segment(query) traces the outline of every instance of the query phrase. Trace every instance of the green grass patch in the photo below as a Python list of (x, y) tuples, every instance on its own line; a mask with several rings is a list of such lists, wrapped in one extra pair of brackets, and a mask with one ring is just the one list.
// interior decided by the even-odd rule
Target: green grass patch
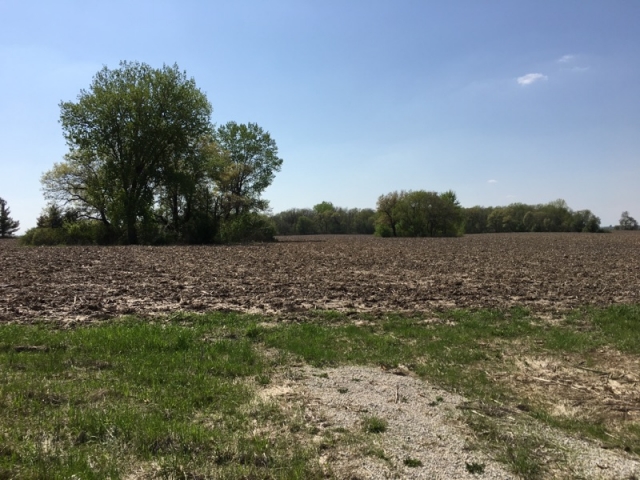
[(261, 420), (259, 412), (250, 411), (254, 394), (248, 383), (255, 378), (259, 384), (269, 383), (267, 364), (250, 339), (239, 332), (242, 322), (236, 322), (232, 328), (225, 328), (230, 317), (212, 316), (208, 318), (190, 318), (187, 325), (172, 323), (153, 324), (130, 319), (70, 330), (57, 330), (42, 326), (0, 326), (0, 407), (3, 413), (0, 425), (0, 477), (19, 478), (120, 478), (130, 469), (154, 461), (171, 477), (179, 465), (187, 479), (214, 469), (231, 477), (260, 476), (265, 470), (279, 472), (274, 478), (299, 478), (317, 473), (307, 462), (308, 452), (285, 439), (275, 440), (254, 435), (249, 429), (253, 420), (276, 421), (279, 412), (272, 412)]
[(363, 426), (363, 430), (367, 433), (371, 433), (376, 434), (382, 433), (386, 431), (388, 427), (388, 422), (384, 419), (374, 416), (369, 416), (364, 418), (362, 422)]
[[(640, 306), (618, 306), (605, 309), (581, 309), (552, 324), (538, 319), (525, 309), (469, 311), (459, 310), (444, 312), (438, 318), (395, 314), (355, 316), (365, 322), (355, 326), (353, 313), (315, 312), (302, 321), (277, 323), (277, 319), (230, 313), (200, 315), (176, 314), (155, 322), (127, 318), (63, 331), (45, 325), (0, 325), (0, 478), (120, 478), (139, 468), (156, 468), (155, 475), (166, 478), (195, 478), (211, 475), (227, 478), (316, 478), (325, 474), (315, 460), (319, 449), (338, 448), (344, 434), (316, 446), (300, 440), (312, 434), (300, 418), (289, 419), (279, 408), (256, 401), (255, 390), (270, 385), (278, 368), (306, 363), (318, 367), (369, 365), (393, 369), (401, 365), (443, 388), (463, 394), (476, 405), (526, 406), (521, 415), (575, 435), (598, 439), (609, 446), (640, 454), (640, 427), (635, 423), (614, 426), (605, 418), (571, 419), (557, 417), (495, 377), (494, 372), (514, 371), (514, 355), (571, 356), (572, 361), (598, 369), (599, 352), (607, 349), (631, 356), (640, 354)], [(533, 434), (506, 435), (501, 420), (492, 417), (494, 410), (480, 410), (481, 415), (464, 415), (477, 437), (522, 478), (544, 478), (548, 463), (562, 459), (539, 454), (553, 448)], [(362, 440), (388, 429), (384, 418), (363, 418)], [(366, 454), (386, 458), (384, 452), (369, 448)], [(269, 427), (288, 434), (268, 435)], [(435, 408), (443, 399), (432, 401)]]

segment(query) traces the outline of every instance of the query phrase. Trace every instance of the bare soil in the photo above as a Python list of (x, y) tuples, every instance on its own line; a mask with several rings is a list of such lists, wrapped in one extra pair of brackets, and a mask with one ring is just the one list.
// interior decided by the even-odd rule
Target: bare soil
[(460, 238), (384, 239), (366, 236), (332, 236), (282, 237), (276, 243), (226, 246), (20, 247), (16, 241), (0, 241), (0, 322), (43, 320), (81, 321), (127, 314), (153, 315), (184, 311), (230, 310), (259, 313), (299, 313), (314, 309), (369, 311), (412, 311), (425, 312), (454, 307), (503, 308), (516, 305), (525, 306), (538, 313), (560, 313), (577, 306), (640, 303), (640, 233), (617, 232), (609, 234), (500, 234), (470, 235)]

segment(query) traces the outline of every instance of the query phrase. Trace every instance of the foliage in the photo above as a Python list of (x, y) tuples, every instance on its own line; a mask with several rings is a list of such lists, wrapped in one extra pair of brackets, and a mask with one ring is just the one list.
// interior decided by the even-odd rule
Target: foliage
[(220, 170), (219, 177), (224, 178), (225, 190), (226, 197), (223, 206), (223, 216), (228, 219), (232, 214), (237, 216), (250, 211), (265, 211), (268, 204), (261, 199), (261, 194), (272, 183), (276, 172), (280, 171), (283, 160), (277, 156), (278, 150), (275, 142), (270, 135), (255, 123), (241, 124), (234, 122), (229, 122), (217, 129), (214, 134), (214, 139), (227, 161)]
[[(64, 159), (43, 175), (42, 181), (45, 197), (52, 203), (38, 220), (39, 227), (61, 228), (63, 222), (72, 223), (78, 220), (93, 220), (101, 223), (108, 234), (102, 236), (112, 242), (135, 243), (168, 243), (173, 242), (210, 243), (229, 236), (220, 229), (240, 231), (229, 223), (255, 224), (253, 213), (264, 211), (268, 204), (260, 196), (282, 165), (275, 142), (261, 127), (253, 123), (245, 125), (231, 122), (214, 130), (210, 122), (211, 107), (204, 93), (176, 65), (159, 69), (137, 62), (123, 62), (114, 71), (105, 67), (96, 74), (88, 91), (82, 90), (76, 102), (61, 102), (61, 122), (69, 150)], [(250, 236), (265, 236), (258, 232), (245, 232)], [(249, 214), (249, 219), (241, 221), (236, 219)]]
[(601, 232), (600, 219), (589, 210), (572, 211), (564, 200), (560, 199), (547, 204), (531, 205), (520, 203), (515, 203), (502, 207), (487, 207), (475, 206), (464, 210), (465, 223), (464, 228), (466, 233), (535, 232)]
[(78, 211), (71, 209), (64, 210), (54, 203), (51, 203), (44, 208), (41, 214), (37, 219), (37, 228), (62, 228), (67, 223), (74, 223), (78, 221), (80, 215)]
[(639, 226), (637, 221), (632, 217), (630, 216), (628, 211), (624, 211), (621, 216), (617, 229), (622, 230), (638, 230)]
[(386, 233), (391, 232), (392, 236), (397, 236), (397, 231), (396, 226), (398, 221), (396, 213), (396, 207), (398, 204), (400, 198), (405, 195), (405, 192), (400, 192), (395, 191), (386, 195), (382, 195), (378, 198), (377, 205), (376, 233), (381, 236), (391, 236)]
[(107, 244), (112, 243), (111, 232), (101, 222), (86, 219), (73, 222), (65, 222), (60, 226), (55, 227), (45, 226), (40, 226), (27, 230), (21, 239), (21, 243), (25, 245), (36, 246), (66, 245), (78, 245)]
[(220, 231), (220, 238), (223, 243), (233, 243), (246, 241), (257, 242), (274, 241), (275, 227), (272, 221), (266, 216), (255, 213), (247, 213), (233, 217), (223, 222)]
[(377, 205), (377, 228), (376, 233), (381, 236), (422, 237), (447, 236), (457, 236), (462, 234), (462, 211), (456, 195), (453, 191), (441, 193), (420, 190), (395, 192), (379, 197)]
[(6, 200), (0, 197), (0, 238), (7, 238), (12, 236), (19, 228), (19, 221), (13, 220), (10, 216), (10, 210), (7, 204)]
[(78, 201), (84, 209), (108, 225), (115, 223), (124, 228), (128, 243), (138, 243), (137, 226), (139, 220), (150, 216), (154, 193), (153, 186), (171, 174), (170, 167), (173, 163), (186, 162), (197, 154), (202, 137), (209, 132), (211, 107), (205, 96), (177, 66), (154, 69), (145, 64), (134, 62), (121, 62), (119, 69), (110, 70), (106, 67), (97, 73), (88, 91), (82, 90), (76, 102), (64, 102), (60, 104), (63, 133), (70, 148), (65, 164), (60, 164), (45, 181), (45, 188), (51, 196), (66, 195), (65, 201)]
[(291, 209), (272, 216), (278, 235), (339, 234), (370, 234), (374, 233), (375, 212), (371, 209), (347, 209), (335, 206), (330, 202), (324, 202), (316, 205), (311, 209)]

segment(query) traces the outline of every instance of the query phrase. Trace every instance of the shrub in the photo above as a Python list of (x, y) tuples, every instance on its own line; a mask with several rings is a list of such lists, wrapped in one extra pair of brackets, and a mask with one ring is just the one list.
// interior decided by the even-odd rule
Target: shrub
[(220, 228), (219, 237), (220, 241), (224, 243), (249, 242), (266, 242), (274, 240), (275, 232), (275, 225), (269, 218), (255, 213), (249, 213), (223, 221)]
[(83, 221), (82, 222), (70, 223), (65, 223), (62, 229), (64, 236), (64, 243), (70, 245), (88, 245), (96, 243), (96, 230), (95, 222)]
[(364, 418), (363, 423), (363, 429), (368, 433), (381, 433), (385, 432), (388, 426), (388, 422), (384, 419), (374, 416)]
[(117, 235), (109, 230), (103, 223), (92, 220), (81, 220), (73, 223), (65, 222), (62, 228), (38, 227), (30, 229), (22, 236), (21, 241), (23, 245), (37, 246), (66, 245), (72, 245), (113, 244), (117, 239)]
[(392, 237), (393, 233), (390, 226), (383, 224), (376, 224), (375, 231), (375, 236), (380, 237)]
[(60, 228), (48, 228), (50, 227), (39, 228), (35, 227), (27, 230), (21, 239), (21, 242), (26, 245), (39, 246), (48, 246), (64, 244), (66, 236), (64, 230)]

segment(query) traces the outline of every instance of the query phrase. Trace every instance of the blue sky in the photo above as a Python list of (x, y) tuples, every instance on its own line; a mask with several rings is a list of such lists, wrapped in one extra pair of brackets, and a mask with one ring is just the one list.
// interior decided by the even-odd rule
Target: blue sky
[(285, 164), (266, 194), (274, 212), (311, 206), (325, 200), (344, 207), (374, 208), (377, 196), (398, 189), (455, 190), (463, 206), (544, 203), (563, 197), (574, 210), (589, 208), (607, 224), (617, 224), (623, 209), (640, 219), (640, 1), (630, 0), (485, 0), (418, 1), (406, 0), (289, 0), (183, 1), (0, 0), (0, 193), (23, 228), (32, 227), (44, 204), (39, 179), (67, 150), (58, 121), (60, 101), (74, 100), (103, 65), (116, 69), (120, 60), (138, 60), (156, 67), (175, 63), (197, 82), (213, 104), (213, 122), (256, 122), (273, 135)]

